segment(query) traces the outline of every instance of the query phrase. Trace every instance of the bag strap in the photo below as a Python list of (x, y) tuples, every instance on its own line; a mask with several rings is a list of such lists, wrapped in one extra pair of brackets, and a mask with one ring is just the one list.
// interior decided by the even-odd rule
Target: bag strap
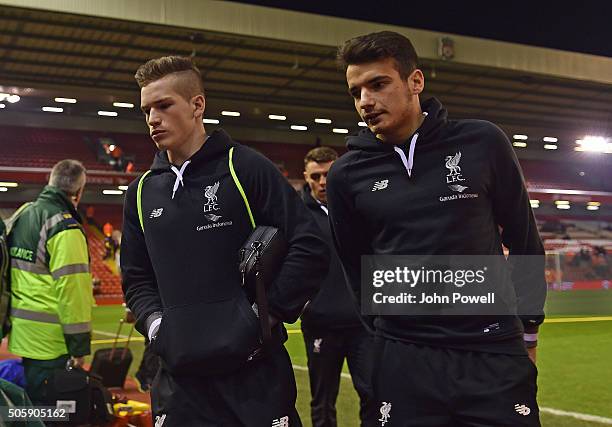
[(27, 202), (21, 206), (7, 219), (4, 222), (6, 229), (6, 235), (8, 236), (12, 230), (13, 227), (15, 223), (20, 216), (25, 210), (28, 207), (34, 203), (32, 202)]
[(132, 324), (132, 326), (130, 329), (127, 339), (126, 344), (121, 354), (121, 360), (123, 361), (127, 354), (130, 342), (134, 329), (135, 324)]
[[(243, 199), (252, 228), (254, 229), (256, 225), (248, 199), (234, 168), (233, 161), (233, 152), (235, 147), (231, 147), (229, 151), (229, 159), (228, 161), (230, 173), (237, 188)], [(149, 170), (140, 177), (137, 189), (137, 208), (140, 225), (144, 234), (144, 224), (142, 212), (142, 190), (144, 179), (152, 172)]]
[(115, 352), (118, 340), (124, 321), (123, 317), (119, 322), (119, 326), (116, 334), (114, 339), (112, 348), (109, 354), (109, 360), (112, 360)]
[[(261, 272), (259, 270), (259, 254), (256, 253), (255, 267), (256, 271), (255, 277), (256, 293), (256, 301), (258, 314), (262, 336), (262, 346), (264, 351), (268, 349), (272, 340), (269, 320), (268, 301), (265, 286)], [(248, 199), (234, 169), (233, 162), (233, 153), (234, 147), (231, 147), (229, 153), (229, 169), (235, 184), (239, 191), (244, 201), (248, 213), (252, 228), (256, 229), (256, 224), (254, 220)]]
[(255, 275), (256, 287), (256, 300), (262, 336), (262, 342), (264, 350), (266, 351), (271, 341), (271, 330), (269, 320), (268, 304), (265, 286), (261, 272), (259, 270), (259, 260), (257, 259), (255, 267), (257, 270)]

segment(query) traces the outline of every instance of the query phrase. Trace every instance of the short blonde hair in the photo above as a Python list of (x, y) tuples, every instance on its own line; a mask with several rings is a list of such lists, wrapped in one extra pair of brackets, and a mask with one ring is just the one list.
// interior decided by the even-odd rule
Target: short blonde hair
[(197, 95), (204, 95), (204, 89), (201, 72), (190, 57), (176, 56), (166, 56), (149, 60), (138, 68), (134, 77), (141, 89), (151, 83), (169, 75), (173, 74), (180, 79), (176, 89), (184, 98), (188, 100)]

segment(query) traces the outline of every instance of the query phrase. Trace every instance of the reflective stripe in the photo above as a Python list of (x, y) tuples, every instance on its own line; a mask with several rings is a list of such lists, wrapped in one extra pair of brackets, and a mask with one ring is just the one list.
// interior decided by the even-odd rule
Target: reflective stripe
[(245, 204), (248, 215), (253, 229), (257, 226), (256, 225), (248, 200), (241, 184), (235, 172), (233, 165), (233, 153), (234, 147), (231, 147), (229, 153), (229, 166), (230, 172), (235, 184), (239, 191), (242, 197)]
[(89, 273), (89, 264), (70, 264), (72, 265), (67, 265), (60, 268), (50, 273), (54, 280), (58, 280), (60, 277), (72, 274), (83, 273)]
[[(71, 272), (63, 273), (63, 268), (69, 268), (73, 266), (67, 266), (58, 270), (53, 274), (50, 272), (46, 263), (47, 247), (46, 249), (48, 231), (53, 227), (61, 222), (65, 219), (65, 213), (63, 212), (55, 215), (47, 219), (41, 228), (39, 235), (39, 240), (37, 248), (37, 253), (35, 263), (29, 262), (15, 258), (11, 259), (11, 267), (24, 271), (36, 274), (51, 274), (55, 280), (64, 275), (71, 274)], [(73, 271), (73, 273), (84, 272), (89, 272), (89, 265), (86, 271)]]
[(65, 219), (64, 216), (64, 212), (54, 215), (47, 219), (41, 228), (40, 233), (37, 252), (37, 262), (44, 265), (46, 261), (46, 247), (48, 231), (53, 227)]
[(137, 209), (139, 220), (143, 234), (144, 232), (144, 224), (142, 212), (142, 187), (144, 182), (144, 178), (150, 173), (151, 173), (151, 170), (150, 170), (143, 174), (139, 180), (137, 190)]
[(49, 323), (59, 324), (61, 319), (55, 314), (53, 314), (28, 310), (25, 309), (11, 308), (11, 316), (22, 319), (36, 321), (40, 322)]
[[(45, 323), (60, 324), (59, 316), (53, 314), (22, 309), (12, 308), (11, 311), (11, 316), (17, 318)], [(91, 322), (81, 322), (83, 323), (63, 324), (62, 327), (64, 334), (73, 334), (89, 332), (91, 331)]]
[(64, 324), (62, 326), (63, 332), (66, 334), (74, 334), (90, 332), (91, 330), (91, 322), (82, 322), (84, 323)]
[(15, 258), (11, 258), (11, 267), (20, 270), (36, 274), (40, 274), (49, 275), (50, 273), (47, 267), (43, 264), (38, 263), (33, 263)]

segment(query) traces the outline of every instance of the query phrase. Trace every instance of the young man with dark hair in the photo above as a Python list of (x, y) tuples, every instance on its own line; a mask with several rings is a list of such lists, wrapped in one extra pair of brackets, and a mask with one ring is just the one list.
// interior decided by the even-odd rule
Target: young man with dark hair
[(11, 330), (8, 347), (10, 352), (23, 357), (27, 393), (35, 405), (55, 404), (47, 400), (47, 384), (56, 369), (63, 368), (70, 358), (81, 367), (86, 355), (90, 354), (91, 322), (93, 301), (92, 280), (89, 268), (89, 256), (85, 233), (80, 216), (76, 209), (81, 199), (86, 181), (86, 170), (79, 161), (68, 159), (59, 162), (52, 168), (48, 184), (34, 202), (20, 208), (7, 239), (11, 257)]
[[(342, 367), (346, 359), (354, 386), (360, 398), (360, 418), (364, 426), (373, 425), (379, 408), (373, 403), (371, 385), (371, 362), (372, 337), (362, 324), (348, 289), (338, 256), (332, 250), (329, 273), (323, 281), (319, 292), (307, 306), (301, 318), (301, 324), (306, 349), (312, 399), (311, 404), (311, 416), (313, 427), (337, 427), (335, 404), (339, 389)], [(336, 151), (329, 147), (318, 147), (309, 151), (304, 159), (304, 178), (306, 182), (302, 191), (302, 197), (307, 207), (314, 215), (330, 246), (334, 246), (328, 219), (326, 188), (326, 179), (329, 169), (338, 157)]]
[[(165, 57), (151, 60), (139, 68), (136, 78), (141, 88), (141, 106), (152, 138), (159, 149), (150, 171), (131, 184), (126, 195), (121, 256), (123, 286), (127, 304), (137, 318), (137, 329), (151, 340), (151, 349), (161, 357), (161, 368), (152, 387), (152, 398), (157, 426), (292, 426), (301, 424), (295, 408), (296, 390), (292, 367), (283, 343), (287, 337), (282, 322), (294, 322), (326, 273), (328, 266), (328, 249), (314, 220), (297, 194), (271, 162), (256, 152), (235, 142), (222, 129), (207, 135), (202, 122), (205, 102), (200, 73), (189, 57)], [(239, 250), (257, 224), (277, 227), (288, 241), (288, 252), (278, 274), (267, 292), (273, 337), (272, 344), (261, 350), (258, 316), (242, 287), (239, 269)]]
[[(424, 75), (417, 67), (418, 59), (410, 41), (400, 34), (385, 31), (357, 37), (348, 41), (340, 48), (338, 57), (345, 70), (348, 87), (358, 113), (368, 127), (346, 141), (349, 152), (333, 164), (328, 179), (327, 194), (331, 224), (338, 252), (353, 290), (360, 302), (361, 255), (479, 255), (503, 256), (502, 244), (509, 248), (519, 315), (415, 316), (401, 315), (368, 317), (375, 332), (374, 395), (380, 410), (379, 426), (539, 426), (536, 392), (535, 350), (538, 326), (542, 322), (546, 288), (543, 265), (543, 250), (518, 161), (505, 134), (495, 124), (478, 120), (448, 120), (446, 111), (436, 98), (420, 103), (419, 96), (424, 88)], [(538, 268), (522, 268), (522, 255), (535, 256)]]

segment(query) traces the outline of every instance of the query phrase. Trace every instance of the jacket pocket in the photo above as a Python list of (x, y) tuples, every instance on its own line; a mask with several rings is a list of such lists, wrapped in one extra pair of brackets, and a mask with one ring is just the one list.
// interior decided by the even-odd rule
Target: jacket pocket
[(244, 365), (249, 357), (260, 345), (259, 321), (242, 292), (231, 298), (220, 301), (197, 303), (172, 307), (165, 310), (158, 335), (154, 342), (153, 350), (161, 357), (166, 368), (173, 374), (210, 375), (233, 371)]

